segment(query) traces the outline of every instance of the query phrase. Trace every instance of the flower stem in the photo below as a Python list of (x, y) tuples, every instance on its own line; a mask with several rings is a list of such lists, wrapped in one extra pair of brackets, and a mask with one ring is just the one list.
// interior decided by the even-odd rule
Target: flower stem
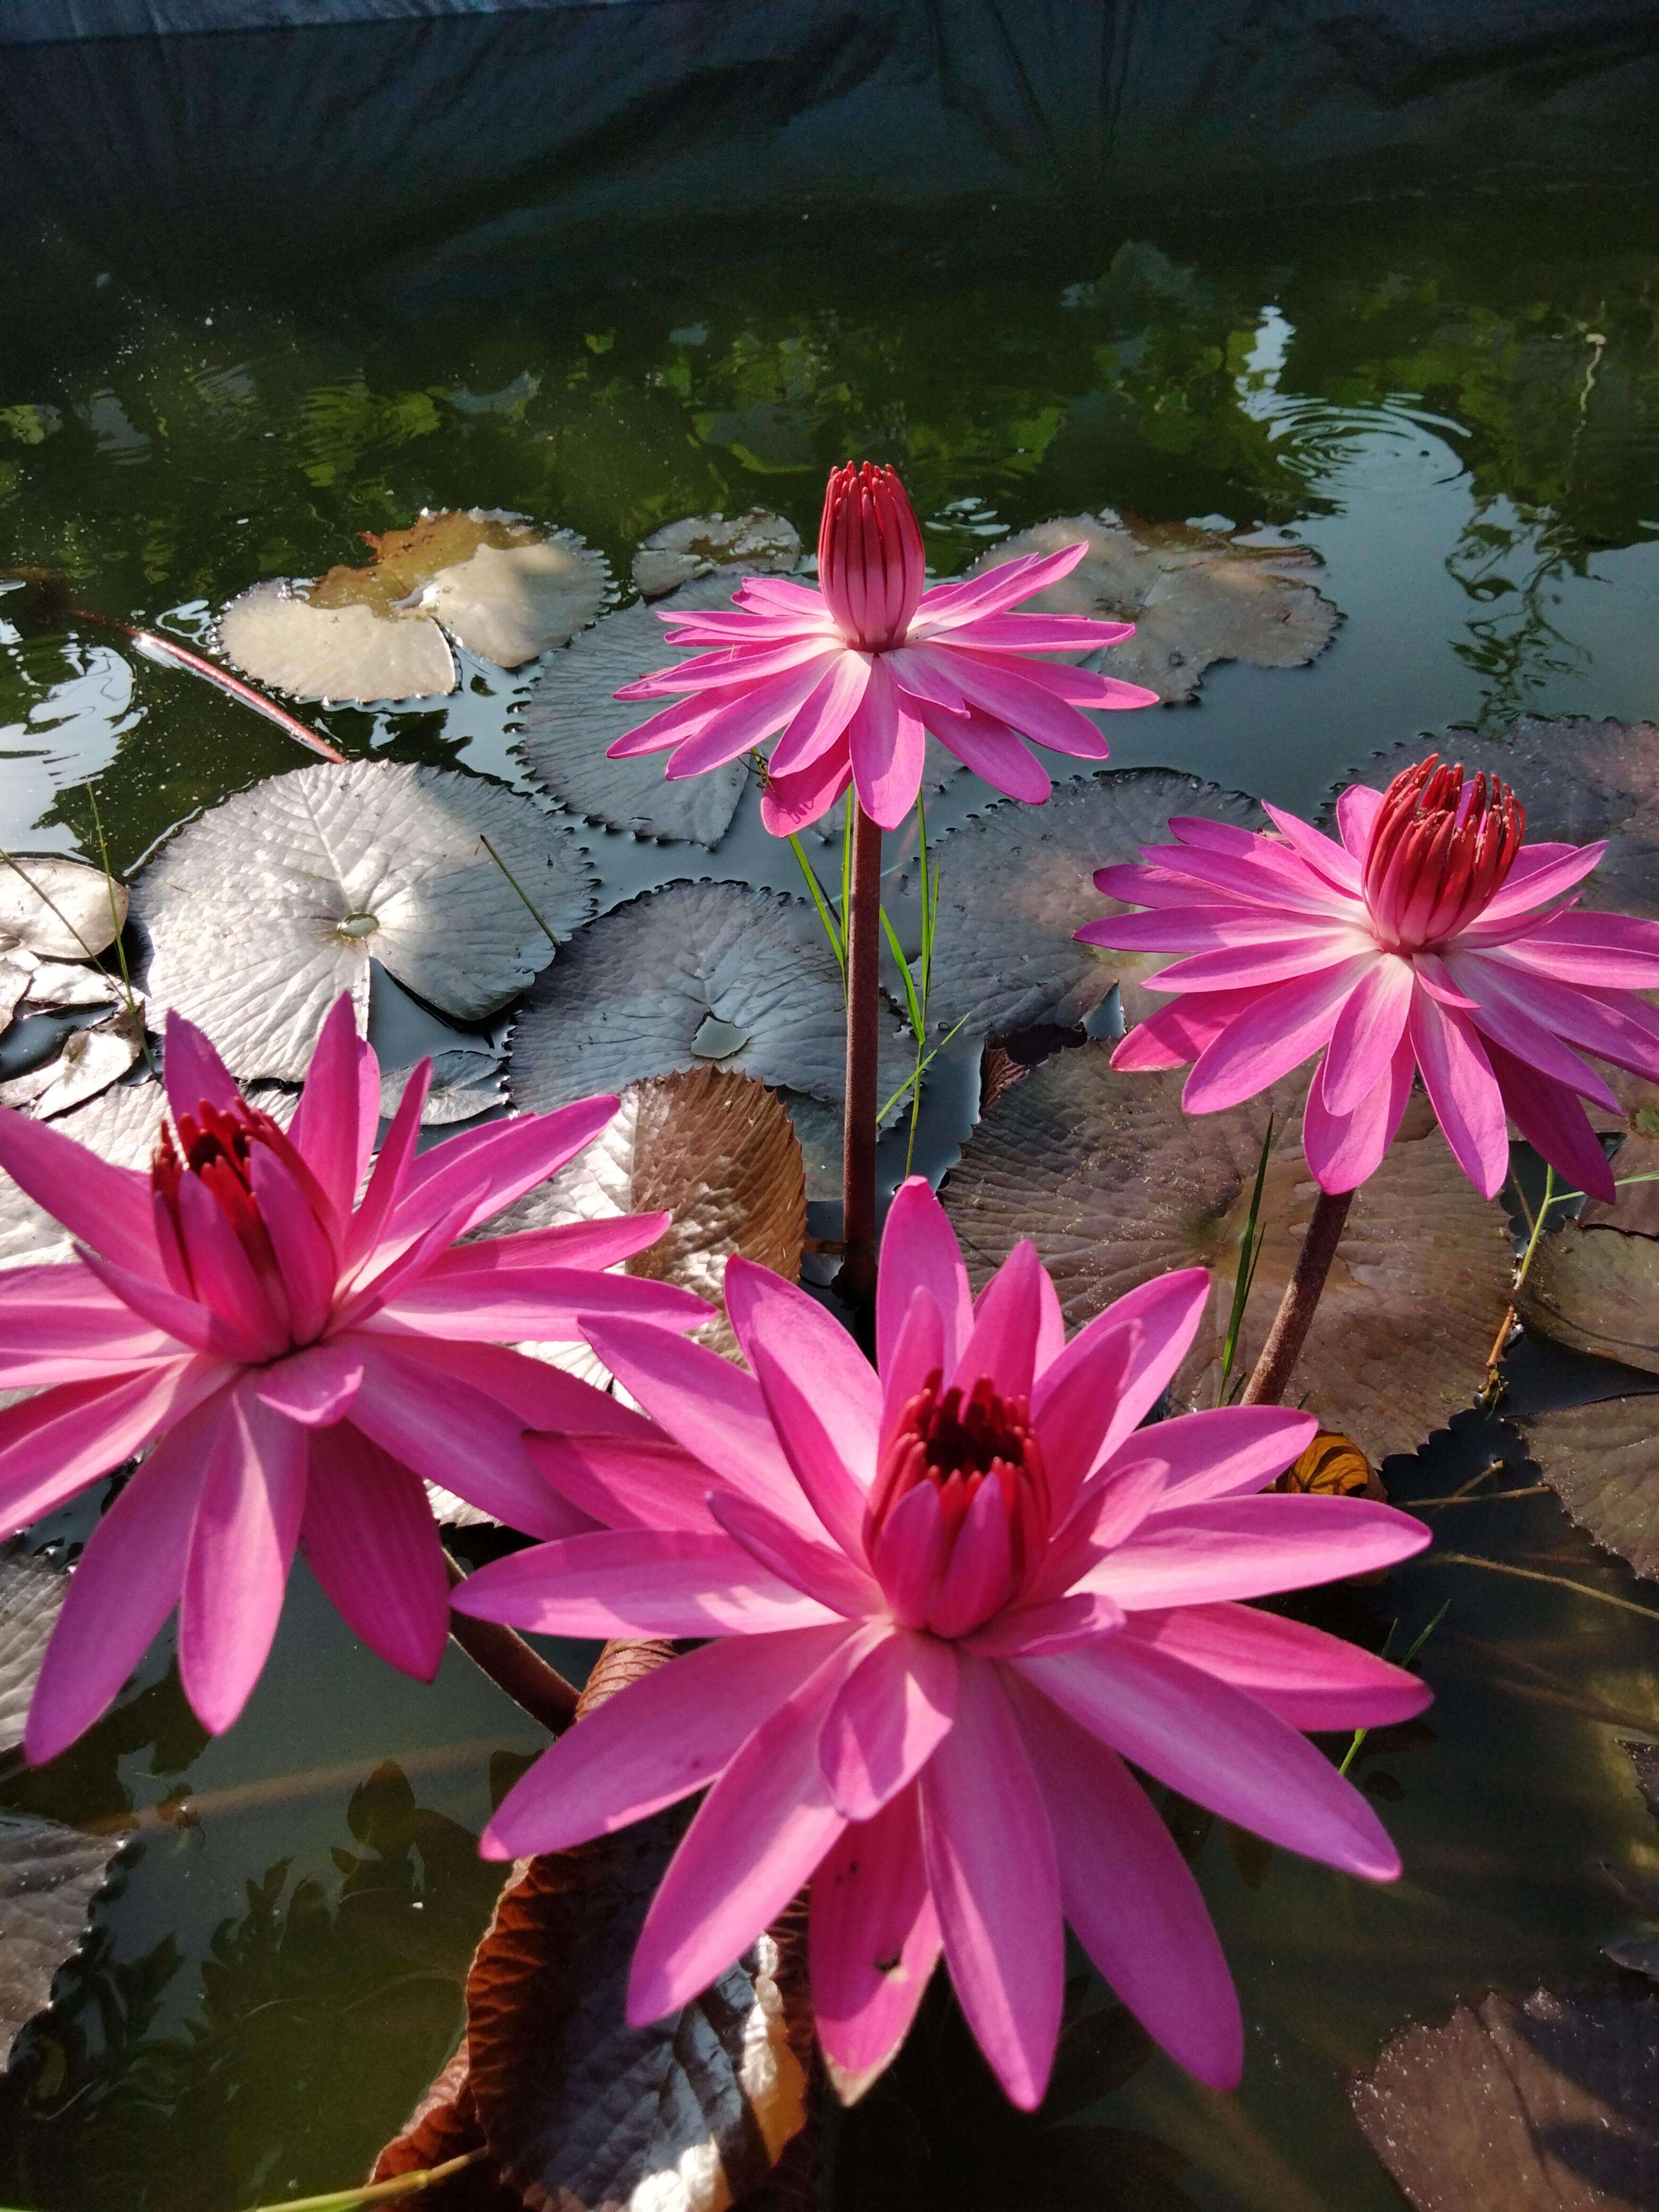
[(848, 930), (847, 1050), (843, 1169), (843, 1231), (846, 1255), (837, 1287), (850, 1304), (864, 1306), (872, 1295), (875, 1279), (875, 1167), (878, 1083), (880, 902), (882, 830), (855, 804)]
[(1331, 1194), (1322, 1190), (1291, 1278), (1255, 1369), (1238, 1401), (1244, 1405), (1280, 1403), (1305, 1340), (1339, 1244), (1353, 1194), (1352, 1191)]
[[(579, 1694), (577, 1689), (509, 1626), (451, 1611), (449, 1632), (453, 1641), (515, 1703), (556, 1736), (562, 1732), (576, 1717)], [(465, 1577), (466, 1570), (446, 1550), (446, 1571), (452, 1589)]]

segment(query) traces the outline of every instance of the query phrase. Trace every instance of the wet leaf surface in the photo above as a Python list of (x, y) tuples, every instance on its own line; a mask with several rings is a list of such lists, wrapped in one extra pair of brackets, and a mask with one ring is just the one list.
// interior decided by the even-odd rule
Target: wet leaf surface
[[(420, 1116), (422, 1127), (442, 1127), (465, 1121), (507, 1103), (502, 1087), (503, 1056), (493, 1050), (460, 1047), (434, 1053), (430, 1087)], [(382, 1077), (380, 1114), (387, 1120), (396, 1112), (412, 1070), (412, 1066), (386, 1070)]]
[(1517, 1301), (1517, 1315), (1528, 1329), (1577, 1351), (1659, 1375), (1659, 1240), (1607, 1224), (1583, 1228), (1571, 1223), (1540, 1242)]
[(1584, 1405), (1549, 1408), (1520, 1419), (1528, 1449), (1543, 1477), (1572, 1516), (1596, 1541), (1623, 1556), (1639, 1575), (1659, 1579), (1659, 1395), (1648, 1379), (1635, 1370), (1608, 1365), (1604, 1370), (1607, 1384), (1621, 1393)]
[(1410, 739), (1352, 770), (1336, 787), (1336, 793), (1354, 781), (1382, 789), (1402, 769), (1437, 750), (1444, 759), (1462, 762), (1468, 773), (1490, 772), (1511, 783), (1526, 811), (1528, 841), (1583, 843), (1607, 839), (1607, 855), (1582, 888), (1583, 907), (1659, 917), (1659, 724), (1522, 716), (1497, 734), (1483, 735), (1462, 726)]
[[(1096, 890), (1092, 878), (1097, 867), (1138, 859), (1143, 844), (1166, 842), (1171, 815), (1193, 814), (1255, 830), (1266, 823), (1255, 800), (1167, 769), (1106, 771), (1082, 785), (1060, 790), (1042, 808), (1000, 804), (939, 838), (933, 851), (940, 887), (929, 1019), (941, 1035), (960, 1020), (969, 1031), (999, 1036), (1045, 1022), (1068, 1028), (1084, 1021), (1103, 1004), (1118, 979), (1169, 963), (1170, 955), (1121, 955), (1074, 940), (1075, 930), (1107, 912), (1128, 910)], [(896, 904), (912, 945), (918, 877), (913, 867), (902, 879)]]
[(126, 885), (106, 876), (103, 870), (62, 855), (20, 854), (0, 860), (0, 954), (19, 951), (50, 961), (70, 962), (94, 957), (112, 945), (125, 924), (129, 906)]
[[(511, 1042), (507, 1085), (519, 1108), (538, 1111), (655, 1075), (712, 1063), (839, 1105), (844, 1085), (844, 1011), (840, 973), (816, 914), (805, 900), (732, 884), (680, 882), (647, 894), (600, 919), (574, 940), (528, 994)], [(909, 1069), (897, 1021), (884, 1017), (881, 1062), (882, 1097), (890, 1096)]]
[[(57, 1118), (56, 1128), (114, 1164), (128, 1168), (148, 1170), (165, 1109), (165, 1096), (159, 1082), (148, 1081), (112, 1087), (93, 1101)], [(0, 1171), (0, 1267), (72, 1257), (72, 1242), (54, 1218), (25, 1196), (9, 1176)]]
[[(1176, 1377), (1173, 1395), (1183, 1408), (1217, 1404), (1221, 1352), (1255, 1178), (1271, 1113), (1274, 1126), (1261, 1214), (1265, 1234), (1231, 1382), (1248, 1376), (1288, 1279), (1316, 1196), (1300, 1149), (1301, 1089), (1294, 1079), (1228, 1113), (1190, 1117), (1179, 1106), (1183, 1075), (1114, 1073), (1107, 1044), (1090, 1042), (1060, 1053), (1008, 1086), (979, 1127), (941, 1191), (977, 1286), (1023, 1236), (1035, 1238), (1073, 1329), (1142, 1281), (1170, 1269), (1202, 1264), (1212, 1271), (1212, 1297), (1194, 1350)], [(1376, 1176), (1357, 1194), (1322, 1304), (1285, 1395), (1353, 1440), (1373, 1463), (1417, 1446), (1476, 1396), (1507, 1298), (1512, 1255), (1501, 1215), (1468, 1185), (1419, 1098)]]
[[(191, 823), (167, 844), (142, 875), (137, 908), (152, 946), (147, 986), (156, 1021), (173, 1006), (204, 1028), (237, 1076), (301, 1079), (328, 1007), (347, 988), (366, 1009), (372, 958), (418, 997), (447, 1015), (475, 1019), (500, 1007), (552, 957), (553, 945), (525, 902), (561, 937), (591, 911), (591, 874), (573, 834), (526, 799), (477, 777), (429, 768), (358, 762), (271, 777)], [(486, 838), (520, 888), (516, 889), (483, 844)]]
[(1340, 611), (1306, 580), (1318, 558), (1306, 549), (1292, 544), (1255, 545), (1181, 522), (1149, 523), (1103, 508), (1098, 516), (1081, 514), (1049, 520), (1006, 539), (976, 565), (975, 573), (1030, 553), (1051, 553), (1085, 538), (1091, 550), (1070, 575), (1024, 604), (1030, 610), (1133, 621), (1136, 635), (1089, 661), (1113, 677), (1154, 689), (1166, 703), (1192, 701), (1209, 665), (1234, 659), (1271, 668), (1292, 668), (1310, 663), (1332, 639)]
[(48, 1640), (58, 1616), (68, 1584), (64, 1571), (48, 1560), (14, 1548), (0, 1552), (0, 1759), (21, 1745), (31, 1698)]
[(792, 573), (802, 554), (799, 535), (786, 519), (753, 506), (739, 514), (689, 517), (666, 526), (644, 538), (631, 567), (635, 587), (648, 600), (660, 598), (677, 586), (725, 568), (742, 573)]
[(1557, 2212), (1606, 2212), (1653, 2203), (1659, 2196), (1659, 1998), (1619, 1990), (1568, 1996), (1540, 1989), (1522, 2002), (1492, 1994), (1475, 2008), (1461, 2005), (1443, 2027), (1410, 2027), (1385, 2046), (1375, 2069), (1350, 2086), (1350, 2096), (1360, 2126), (1416, 2212), (1515, 2212), (1534, 2206)]
[(477, 510), (425, 514), (409, 529), (362, 534), (374, 558), (365, 567), (335, 567), (313, 583), (266, 579), (229, 602), (219, 619), (219, 641), (227, 657), (246, 673), (299, 697), (371, 701), (447, 694), (455, 688), (456, 668), (444, 631), (485, 659), (511, 668), (564, 642), (598, 613), (608, 586), (604, 562), (570, 532), (547, 532), (520, 517)]
[(56, 1054), (26, 1073), (0, 1085), (0, 1106), (28, 1109), (39, 1119), (56, 1118), (85, 1103), (124, 1078), (137, 1064), (143, 1051), (145, 1019), (143, 1000), (136, 1000), (131, 1011), (123, 999), (103, 1018), (88, 1026), (66, 1029)]
[(0, 1811), (0, 2064), (9, 2056), (20, 2029), (47, 2006), (57, 1971), (76, 1953), (85, 1935), (88, 1911), (126, 1841), (119, 1835), (89, 1836), (56, 1823), (21, 1814)]

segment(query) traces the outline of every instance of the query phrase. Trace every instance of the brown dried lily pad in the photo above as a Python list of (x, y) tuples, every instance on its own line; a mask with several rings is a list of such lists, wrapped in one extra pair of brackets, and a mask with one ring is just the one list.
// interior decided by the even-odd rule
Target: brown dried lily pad
[[(1253, 830), (1267, 826), (1259, 805), (1250, 798), (1165, 769), (1104, 772), (1082, 785), (1059, 792), (1041, 809), (1000, 803), (938, 839), (932, 850), (940, 891), (928, 1016), (941, 1034), (960, 1021), (969, 1032), (1001, 1036), (1042, 1023), (1069, 1027), (1083, 1022), (1105, 1000), (1115, 983), (1169, 963), (1169, 955), (1119, 954), (1075, 940), (1076, 929), (1105, 914), (1130, 910), (1095, 890), (1092, 875), (1102, 866), (1136, 860), (1146, 843), (1169, 842), (1169, 817), (1187, 813)], [(901, 924), (917, 935), (905, 902), (915, 908), (918, 877), (913, 868), (902, 878), (895, 905)]]
[(1311, 550), (1294, 544), (1247, 544), (1236, 534), (1221, 534), (1180, 522), (1152, 523), (1106, 510), (1049, 520), (1005, 540), (975, 563), (975, 574), (1027, 554), (1054, 552), (1083, 538), (1091, 550), (1071, 574), (1025, 604), (1034, 611), (1132, 621), (1136, 635), (1091, 662), (1114, 677), (1154, 689), (1166, 703), (1188, 702), (1196, 696), (1205, 669), (1219, 660), (1239, 659), (1273, 669), (1310, 664), (1330, 641), (1340, 614), (1300, 573), (1320, 564)]
[[(1274, 1126), (1261, 1214), (1266, 1232), (1233, 1373), (1235, 1385), (1253, 1365), (1302, 1242), (1316, 1194), (1300, 1147), (1302, 1082), (1295, 1079), (1227, 1113), (1188, 1116), (1179, 1105), (1184, 1073), (1115, 1073), (1107, 1044), (1088, 1043), (1060, 1054), (1008, 1087), (979, 1127), (941, 1191), (977, 1285), (1023, 1237), (1033, 1237), (1055, 1281), (1068, 1324), (1074, 1328), (1140, 1283), (1170, 1270), (1201, 1264), (1212, 1272), (1212, 1295), (1197, 1340), (1172, 1389), (1182, 1408), (1215, 1406), (1240, 1246), (1270, 1114)], [(1285, 1396), (1353, 1439), (1374, 1465), (1392, 1453), (1412, 1451), (1482, 1389), (1490, 1347), (1507, 1304), (1513, 1257), (1502, 1217), (1467, 1183), (1420, 1097), (1376, 1175), (1357, 1193), (1327, 1289)]]
[(112, 1863), (127, 1844), (119, 1834), (93, 1836), (27, 1814), (0, 1811), (0, 2069), (3, 2069), (19, 2032), (47, 2007), (56, 1974), (81, 1948), (92, 1902), (106, 1883)]
[(1587, 1227), (1571, 1223), (1540, 1242), (1516, 1302), (1518, 1317), (1528, 1330), (1578, 1351), (1659, 1376), (1659, 1240), (1606, 1224)]
[(92, 959), (112, 945), (125, 923), (128, 909), (127, 887), (99, 868), (62, 854), (9, 854), (0, 860), (0, 955), (19, 951), (52, 961)]
[(219, 642), (228, 659), (253, 678), (301, 697), (364, 702), (446, 694), (455, 689), (456, 669), (446, 632), (469, 650), (504, 667), (514, 667), (567, 641), (597, 614), (608, 589), (605, 562), (572, 532), (546, 532), (519, 515), (476, 509), (423, 514), (410, 528), (362, 535), (374, 558), (364, 567), (337, 566), (312, 583), (272, 579), (258, 583), (226, 605), (218, 623)]
[[(485, 2161), (430, 2191), (431, 2212), (489, 2212), (517, 2202), (538, 2212), (724, 2212), (790, 2177), (803, 2207), (811, 2201), (806, 2087), (811, 2027), (796, 1926), (763, 1936), (751, 1952), (679, 2014), (638, 2031), (627, 2026), (623, 2005), (629, 1963), (645, 1911), (690, 1814), (683, 1806), (578, 1848), (519, 1863), (468, 1974), (465, 2044), (374, 2166), (374, 2181), (482, 2148)], [(579, 1716), (672, 1653), (665, 1643), (607, 1645), (584, 1694)]]
[(1361, 2129), (1416, 2212), (1519, 2212), (1535, 2206), (1553, 2212), (1619, 2212), (1659, 2201), (1659, 1998), (1619, 1990), (1571, 1997), (1540, 1989), (1522, 2002), (1492, 1994), (1476, 2009), (1461, 2005), (1441, 2027), (1410, 2027), (1386, 2045), (1373, 2070), (1350, 2084), (1349, 2096)]
[(1639, 1575), (1659, 1580), (1659, 1389), (1638, 1370), (1609, 1365), (1604, 1372), (1615, 1394), (1585, 1405), (1553, 1408), (1517, 1419), (1538, 1470), (1571, 1516), (1599, 1544), (1621, 1555)]
[(684, 582), (724, 568), (750, 573), (792, 573), (799, 562), (802, 544), (797, 530), (786, 519), (757, 507), (738, 514), (688, 517), (662, 527), (643, 540), (631, 569), (635, 587), (646, 599), (656, 599)]
[(64, 1571), (51, 1561), (13, 1547), (0, 1553), (0, 1757), (15, 1749), (22, 1741), (28, 1709), (47, 1643), (61, 1610), (69, 1579)]
[(1499, 732), (1486, 735), (1462, 726), (1410, 739), (1343, 776), (1325, 810), (1328, 823), (1339, 791), (1355, 782), (1382, 789), (1404, 768), (1435, 750), (1445, 759), (1461, 761), (1469, 773), (1489, 772), (1512, 784), (1526, 811), (1528, 841), (1584, 843), (1607, 839), (1610, 849), (1582, 889), (1583, 908), (1659, 918), (1659, 724), (1523, 716)]

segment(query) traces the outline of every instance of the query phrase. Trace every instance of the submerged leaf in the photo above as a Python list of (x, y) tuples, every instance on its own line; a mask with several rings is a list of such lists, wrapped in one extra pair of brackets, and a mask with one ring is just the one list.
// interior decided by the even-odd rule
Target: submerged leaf
[(0, 1812), (0, 2067), (3, 2067), (20, 2029), (49, 2004), (55, 1974), (80, 1949), (88, 1911), (126, 1841), (121, 1835), (90, 1836), (48, 1820), (11, 1812)]
[(1655, 2203), (1659, 2196), (1659, 1998), (1617, 1991), (1566, 1997), (1540, 1988), (1522, 2002), (1492, 1994), (1476, 2009), (1460, 2005), (1443, 2027), (1411, 2026), (1386, 2045), (1375, 2068), (1350, 2085), (1349, 2095), (1361, 2128), (1416, 2212), (1512, 2212), (1547, 2205), (1553, 2212), (1604, 2212)]
[(318, 766), (270, 779), (228, 800), (175, 834), (139, 878), (138, 910), (153, 946), (147, 988), (157, 1011), (173, 1006), (204, 1029), (239, 1077), (302, 1078), (325, 1013), (343, 989), (366, 1008), (372, 957), (411, 992), (444, 1013), (471, 1020), (493, 1012), (522, 988), (554, 953), (542, 923), (562, 937), (591, 911), (591, 873), (573, 834), (529, 799), (481, 778), (435, 769), (364, 762)]
[(656, 599), (686, 581), (725, 568), (746, 573), (789, 573), (798, 566), (802, 550), (799, 535), (787, 520), (756, 507), (738, 515), (690, 516), (660, 528), (644, 540), (633, 562), (633, 581), (646, 599)]
[(1084, 514), (1050, 520), (1004, 540), (975, 565), (974, 574), (1024, 555), (1055, 552), (1084, 538), (1091, 550), (1071, 574), (1025, 603), (1031, 611), (1133, 621), (1136, 635), (1091, 662), (1113, 677), (1153, 688), (1165, 702), (1188, 702), (1196, 695), (1205, 669), (1218, 660), (1242, 659), (1263, 667), (1285, 668), (1310, 664), (1328, 643), (1340, 617), (1338, 609), (1295, 570), (1318, 566), (1317, 555), (1297, 544), (1256, 545), (1181, 522), (1150, 524), (1104, 509), (1097, 517)]
[[(1274, 1124), (1261, 1209), (1261, 1249), (1232, 1373), (1235, 1388), (1249, 1373), (1288, 1279), (1316, 1197), (1300, 1145), (1302, 1084), (1294, 1079), (1227, 1113), (1188, 1116), (1180, 1107), (1182, 1073), (1115, 1073), (1104, 1043), (1064, 1051), (1009, 1086), (981, 1122), (941, 1191), (977, 1287), (1022, 1237), (1031, 1236), (1054, 1279), (1068, 1324), (1074, 1328), (1138, 1285), (1169, 1270), (1201, 1264), (1212, 1273), (1211, 1298), (1194, 1348), (1176, 1378), (1172, 1396), (1182, 1408), (1215, 1406), (1240, 1248), (1270, 1114)], [(1313, 1407), (1326, 1424), (1353, 1438), (1372, 1463), (1416, 1447), (1480, 1392), (1493, 1336), (1505, 1311), (1513, 1257), (1499, 1212), (1480, 1200), (1457, 1168), (1423, 1101), (1416, 1100), (1380, 1170), (1357, 1193), (1334, 1267), (1285, 1401)]]
[[(720, 1063), (771, 1086), (787, 1086), (839, 1105), (844, 1085), (845, 1018), (841, 976), (814, 910), (806, 901), (731, 883), (681, 882), (641, 896), (592, 925), (529, 992), (510, 1046), (508, 1088), (520, 1108), (539, 1111), (711, 1059), (708, 1021), (714, 1018)], [(881, 1096), (889, 1097), (908, 1071), (900, 1026), (890, 1018), (882, 1024)]]
[(566, 641), (599, 612), (608, 583), (604, 562), (571, 532), (545, 532), (520, 517), (477, 509), (424, 514), (410, 529), (362, 534), (374, 557), (366, 567), (336, 567), (311, 584), (266, 579), (229, 603), (219, 620), (219, 640), (227, 656), (248, 674), (302, 697), (373, 701), (447, 693), (455, 688), (455, 668), (444, 631), (484, 659), (511, 668)]
[(0, 859), (0, 954), (20, 951), (57, 962), (94, 958), (112, 945), (126, 921), (129, 898), (125, 885), (85, 862), (58, 854), (9, 854)]
[(61, 1609), (69, 1581), (65, 1571), (48, 1560), (14, 1549), (0, 1553), (0, 1757), (15, 1748), (22, 1741), (29, 1705), (48, 1641)]
[[(1382, 789), (1402, 769), (1435, 750), (1446, 760), (1461, 762), (1470, 775), (1489, 772), (1512, 784), (1526, 811), (1528, 840), (1582, 843), (1608, 840), (1607, 856), (1582, 888), (1583, 907), (1659, 918), (1659, 724), (1524, 716), (1492, 736), (1455, 726), (1437, 735), (1413, 738), (1343, 776), (1336, 791), (1355, 782)], [(1328, 822), (1335, 793), (1325, 809)]]
[(1605, 1224), (1585, 1228), (1570, 1223), (1540, 1243), (1516, 1303), (1518, 1317), (1529, 1330), (1579, 1351), (1659, 1375), (1659, 1239)]
[[(941, 1034), (960, 1022), (971, 1032), (1001, 1036), (1039, 1024), (1075, 1026), (1101, 1006), (1120, 978), (1168, 964), (1169, 956), (1119, 955), (1074, 940), (1077, 928), (1108, 912), (1128, 910), (1094, 889), (1093, 872), (1105, 865), (1136, 860), (1145, 843), (1167, 842), (1170, 817), (1188, 813), (1254, 830), (1266, 825), (1256, 801), (1170, 770), (1156, 769), (1103, 773), (1082, 786), (1060, 792), (1040, 809), (1001, 803), (929, 843), (940, 887), (929, 1018)], [(913, 867), (900, 882), (898, 904), (913, 944), (920, 934), (903, 902), (915, 907), (918, 878)]]

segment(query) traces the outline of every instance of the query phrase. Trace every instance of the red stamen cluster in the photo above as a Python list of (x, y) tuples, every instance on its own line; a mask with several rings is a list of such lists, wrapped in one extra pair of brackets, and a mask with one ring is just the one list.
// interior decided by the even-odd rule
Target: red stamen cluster
[(185, 1174), (193, 1175), (216, 1201), (261, 1279), (281, 1281), (280, 1271), (252, 1183), (250, 1164), (254, 1144), (264, 1144), (310, 1185), (312, 1179), (281, 1127), (268, 1115), (241, 1102), (228, 1113), (203, 1099), (195, 1113), (176, 1116), (177, 1139), (164, 1124), (151, 1164), (152, 1189), (170, 1218), (179, 1250), (188, 1251), (179, 1215), (179, 1194)]
[(831, 472), (825, 495), (818, 545), (818, 582), (836, 626), (848, 643), (874, 653), (902, 644), (925, 586), (925, 554), (915, 511), (894, 469), (867, 463), (845, 465)]
[(1433, 755), (1393, 780), (1376, 820), (1364, 871), (1363, 892), (1382, 943), (1391, 951), (1408, 953), (1434, 945), (1474, 921), (1504, 882), (1522, 842), (1526, 816), (1512, 789), (1496, 777), (1482, 774), (1468, 782), (1462, 765), (1444, 765)]
[(1049, 1486), (1025, 1399), (1002, 1398), (988, 1377), (981, 1376), (964, 1400), (959, 1385), (941, 1393), (942, 1372), (936, 1369), (905, 1409), (881, 1457), (871, 1498), (871, 1525), (877, 1530), (902, 1498), (926, 1480), (939, 1490), (947, 1555), (981, 1485), (993, 1480), (1000, 1486), (1009, 1524), (1015, 1582), (1048, 1543), (1051, 1520)]

